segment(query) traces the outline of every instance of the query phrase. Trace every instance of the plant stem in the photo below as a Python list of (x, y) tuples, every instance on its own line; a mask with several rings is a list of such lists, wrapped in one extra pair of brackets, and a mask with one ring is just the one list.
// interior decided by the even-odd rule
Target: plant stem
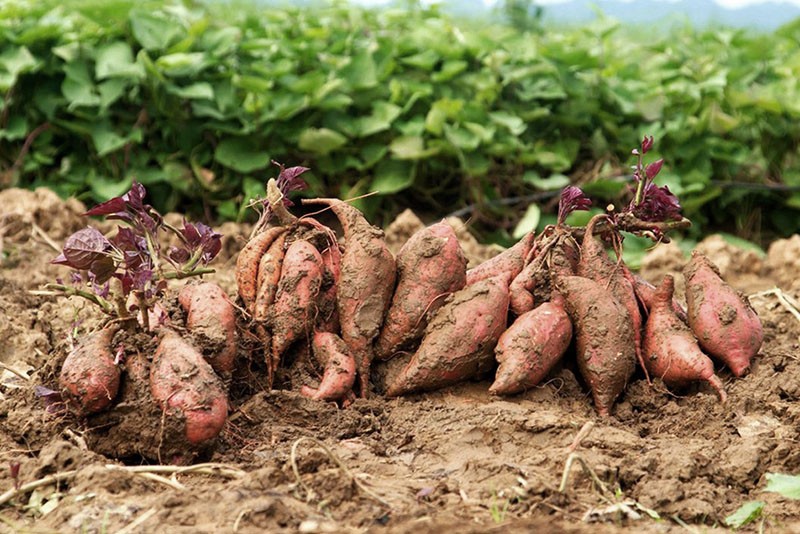
[(639, 177), (639, 181), (637, 185), (637, 188), (633, 203), (634, 206), (638, 206), (643, 200), (646, 183), (646, 174), (643, 168), (643, 151), (640, 147), (640, 149), (637, 153), (637, 158), (636, 173)]
[(176, 279), (178, 280), (195, 276), (200, 276), (206, 274), (214, 273), (216, 271), (211, 268), (198, 268), (191, 271), (177, 271), (165, 273), (160, 277), (165, 280), (171, 280)]
[(44, 286), (45, 288), (60, 291), (69, 296), (78, 296), (88, 300), (99, 306), (107, 315), (114, 315), (115, 313), (114, 307), (111, 302), (97, 295), (74, 287), (61, 284), (55, 284), (51, 283)]

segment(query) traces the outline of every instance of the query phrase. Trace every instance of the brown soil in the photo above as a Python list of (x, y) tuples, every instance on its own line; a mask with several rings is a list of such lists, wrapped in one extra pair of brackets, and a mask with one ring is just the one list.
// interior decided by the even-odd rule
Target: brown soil
[[(4, 369), (0, 374), (0, 493), (13, 488), (12, 467), (19, 465), (18, 482), (25, 484), (54, 474), (60, 481), (18, 494), (0, 506), (0, 531), (45, 532), (405, 532), (409, 531), (682, 532), (686, 526), (704, 532), (724, 531), (724, 518), (749, 499), (766, 501), (764, 528), (772, 532), (800, 532), (800, 503), (764, 491), (766, 473), (800, 474), (800, 322), (773, 293), (751, 299), (765, 326), (765, 343), (749, 374), (738, 380), (718, 364), (717, 371), (730, 397), (724, 406), (706, 383), (669, 392), (660, 381), (649, 387), (638, 372), (607, 418), (598, 417), (570, 359), (558, 366), (544, 385), (510, 398), (489, 397), (489, 379), (404, 398), (357, 400), (347, 408), (304, 398), (292, 390), (265, 391), (263, 366), (251, 365), (249, 380), (233, 379), (231, 416), (214, 450), (201, 459), (225, 465), (193, 472), (142, 474), (132, 467), (145, 463), (128, 448), (154, 431), (132, 423), (115, 440), (127, 464), (89, 450), (98, 430), (70, 417), (49, 414), (33, 393), (33, 385), (54, 386), (53, 375), (73, 338), (70, 334), (96, 327), (102, 319), (84, 302), (29, 293), (66, 273), (48, 262), (57, 254), (43, 236), (57, 243), (84, 224), (77, 202), (63, 203), (45, 191), (34, 192), (0, 191), (0, 363), (30, 377), (27, 381)], [(726, 263), (722, 270), (730, 283), (748, 294), (778, 286), (797, 298), (798, 237), (773, 246), (759, 267), (737, 250), (713, 249)], [(227, 239), (213, 279), (233, 295), (235, 255), (249, 229), (226, 224)], [(658, 246), (642, 272), (653, 283), (665, 272), (678, 273), (687, 259)], [(563, 492), (558, 490), (567, 464), (572, 464)], [(245, 358), (251, 345), (243, 338), (239, 358)], [(605, 490), (593, 486), (590, 471), (605, 485)], [(580, 434), (572, 459), (568, 448)], [(644, 510), (656, 511), (661, 519), (652, 519)], [(756, 530), (761, 520), (746, 528)]]

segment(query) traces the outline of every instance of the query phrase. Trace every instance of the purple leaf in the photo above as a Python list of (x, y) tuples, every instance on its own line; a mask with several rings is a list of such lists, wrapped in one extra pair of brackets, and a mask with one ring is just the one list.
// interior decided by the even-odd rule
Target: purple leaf
[(647, 165), (645, 169), (645, 173), (648, 180), (652, 181), (656, 177), (660, 171), (664, 162), (663, 158), (656, 161)]
[(277, 179), (276, 184), (283, 197), (283, 201), (286, 206), (290, 206), (294, 205), (288, 197), (288, 194), (293, 191), (303, 190), (307, 188), (306, 181), (299, 176), (311, 169), (306, 167), (298, 166), (287, 168), (282, 164), (272, 159), (273, 164), (279, 167), (280, 171)]
[(51, 414), (55, 414), (65, 411), (65, 405), (62, 396), (59, 392), (37, 384), (34, 391), (35, 396), (42, 399), (46, 411)]
[(119, 197), (115, 197), (96, 206), (84, 213), (84, 215), (94, 216), (99, 215), (109, 215), (114, 216), (108, 218), (117, 218), (129, 220), (130, 216), (125, 212), (130, 211), (136, 212), (145, 211), (146, 206), (143, 201), (146, 194), (146, 190), (144, 186), (134, 180), (130, 190), (126, 193)]
[(171, 246), (168, 253), (169, 258), (174, 262), (180, 264), (184, 263), (190, 259), (190, 253), (186, 249), (173, 246)]
[(645, 135), (641, 144), (642, 154), (646, 154), (649, 150), (651, 150), (654, 144), (654, 140), (653, 136), (649, 136), (649, 137)]
[(125, 200), (121, 197), (115, 197), (96, 206), (85, 212), (83, 215), (89, 216), (110, 215), (117, 214), (125, 212), (126, 204)]
[(221, 240), (222, 234), (213, 231), (211, 227), (202, 223), (187, 223), (185, 220), (182, 233), (191, 249), (186, 253), (191, 257), (197, 249), (202, 249), (202, 256), (201, 260), (203, 264), (208, 264), (218, 254), (221, 249)]
[(586, 196), (581, 189), (575, 186), (568, 186), (562, 190), (559, 203), (558, 218), (558, 225), (563, 224), (569, 214), (575, 211), (584, 211), (589, 209), (592, 204), (591, 200)]
[(650, 183), (645, 188), (643, 199), (641, 203), (634, 209), (634, 214), (641, 220), (652, 222), (658, 222), (681, 219), (681, 206), (676, 196), (670, 192), (667, 186), (658, 187), (654, 183)]
[(112, 247), (108, 239), (99, 231), (91, 227), (87, 227), (69, 236), (65, 242), (62, 253), (52, 262), (55, 263), (66, 265), (75, 269), (86, 270), (91, 269), (93, 262), (102, 261), (110, 257), (108, 253)]

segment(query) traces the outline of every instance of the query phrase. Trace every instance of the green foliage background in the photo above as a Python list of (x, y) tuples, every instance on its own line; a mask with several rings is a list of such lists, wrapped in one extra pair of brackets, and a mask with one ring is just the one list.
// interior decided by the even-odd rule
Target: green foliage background
[(714, 226), (757, 237), (759, 232), (787, 234), (800, 230), (800, 81), (800, 20), (767, 35), (719, 28), (709, 30), (628, 28), (604, 17), (585, 27), (534, 31), (497, 23), (456, 21), (432, 8), (372, 11), (343, 4), (276, 9), (229, 3), (205, 5), (187, 0), (151, 3), (128, 0), (9, 0), (0, 4), (0, 91), (5, 94), (0, 115), (0, 185), (45, 186), (95, 202), (125, 191), (134, 177), (148, 187), (159, 210), (203, 208), (207, 214), (232, 219), (242, 218), (246, 199), (262, 193), (265, 179), (277, 174), (269, 160), (312, 167), (312, 193), (347, 198), (379, 190), (359, 204), (376, 221), (408, 206), (440, 215), (474, 203), (482, 207), (475, 215), (500, 230), (511, 228), (525, 210), (525, 202), (497, 207), (492, 201), (560, 189), (571, 181), (580, 183), (593, 195), (610, 200), (624, 193), (631, 151), (645, 133), (656, 136), (656, 155), (668, 162), (659, 178), (682, 199), (686, 214), (702, 227)]

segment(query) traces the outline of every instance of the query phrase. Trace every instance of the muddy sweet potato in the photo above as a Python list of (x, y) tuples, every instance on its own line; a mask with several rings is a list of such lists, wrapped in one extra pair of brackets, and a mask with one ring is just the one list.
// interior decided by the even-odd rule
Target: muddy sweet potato
[(443, 221), (415, 233), (397, 253), (397, 285), (381, 331), (375, 345), (375, 355), (380, 359), (387, 359), (420, 338), (427, 324), (427, 318), (440, 308), (449, 294), (464, 287), (466, 280), (466, 259), (454, 231), (450, 225)]
[(243, 248), (238, 255), (235, 273), (238, 291), (246, 310), (252, 313), (257, 293), (258, 283), (258, 271), (260, 260), (276, 238), (287, 230), (281, 226), (275, 226), (267, 229), (253, 237)]
[(341, 272), (337, 294), (337, 307), (342, 337), (356, 359), (361, 397), (368, 396), (371, 363), (374, 357), (373, 342), (379, 333), (395, 287), (396, 273), (396, 261), (385, 244), (383, 231), (369, 224), (356, 208), (338, 199), (306, 199), (303, 203), (316, 203), (328, 205), (335, 214), (343, 228), (345, 241), (341, 264)]
[(355, 360), (343, 340), (334, 333), (317, 331), (313, 336), (312, 345), (313, 354), (318, 363), (323, 366), (324, 370), (319, 386), (315, 389), (305, 385), (301, 389), (301, 394), (312, 399), (330, 401), (341, 400), (351, 391), (355, 382), (356, 372)]
[(482, 280), (454, 293), (431, 319), (418, 349), (404, 369), (387, 388), (386, 396), (394, 397), (416, 391), (433, 390), (468, 379), (492, 367), (494, 361), (493, 350), (506, 325), (509, 298), (507, 279), (502, 275)]
[(714, 373), (713, 362), (701, 350), (689, 327), (678, 318), (673, 309), (672, 302), (674, 283), (672, 276), (666, 275), (654, 295), (649, 316), (646, 322), (643, 343), (645, 362), (652, 377), (660, 377), (667, 386), (682, 386), (694, 381), (703, 380), (709, 383), (716, 391), (721, 401), (725, 403), (726, 395), (722, 382)]
[(84, 337), (76, 348), (69, 353), (62, 366), (58, 380), (61, 391), (71, 408), (79, 415), (83, 416), (99, 412), (109, 407), (117, 395), (120, 384), (121, 371), (115, 361), (111, 346), (112, 339), (117, 329), (112, 327), (107, 327)]
[(269, 315), (270, 310), (275, 298), (281, 274), (283, 261), (285, 256), (285, 244), (288, 232), (284, 232), (276, 237), (259, 261), (257, 277), (257, 291), (254, 306), (253, 315), (253, 319), (258, 322), (263, 322), (267, 320)]
[(323, 278), (323, 261), (321, 255), (313, 245), (306, 241), (299, 240), (292, 243), (287, 249), (283, 263), (280, 280), (272, 312), (271, 324), (272, 328), (272, 363), (276, 369), (281, 356), (293, 342), (299, 339), (305, 334), (310, 334), (316, 318), (317, 301)]
[(742, 376), (750, 366), (751, 360), (760, 349), (763, 339), (763, 329), (760, 319), (745, 296), (735, 290), (722, 280), (716, 267), (701, 253), (694, 251), (690, 260), (682, 271), (686, 281), (686, 296), (689, 325), (703, 350), (726, 364), (737, 377)]
[(339, 319), (337, 307), (337, 298), (338, 286), (341, 275), (341, 252), (337, 243), (333, 242), (321, 253), (324, 268), (323, 275), (323, 283), (320, 291), (317, 327), (320, 331), (335, 333), (339, 332)]
[[(645, 308), (649, 312), (652, 307), (656, 291), (656, 287), (642, 278), (638, 275), (632, 274), (636, 292), (638, 297)], [(688, 317), (685, 309), (676, 298), (672, 297), (671, 304), (674, 313), (681, 321), (688, 325)]]
[(150, 375), (150, 386), (151, 394), (164, 412), (165, 417), (175, 418), (183, 422), (185, 438), (190, 445), (202, 445), (214, 439), (221, 431), (226, 421), (228, 408), (227, 398), (222, 382), (197, 349), (171, 329), (164, 329), (151, 366)]
[(199, 284), (186, 285), (179, 293), (178, 298), (180, 304), (187, 314), (186, 325), (188, 329), (197, 341), (197, 346), (201, 347), (204, 356), (218, 374), (223, 377), (229, 377), (233, 371), (237, 350), (237, 336), (235, 310), (232, 302), (226, 293), (219, 285), (209, 282), (204, 282)]
[(564, 306), (563, 299), (560, 294), (553, 292), (554, 301), (544, 303), (534, 309), (519, 316), (499, 338), (495, 351), (495, 357), (499, 364), (494, 381), (488, 392), (494, 395), (511, 395), (532, 387), (540, 383), (567, 350), (572, 338), (572, 324)]
[(482, 280), (487, 279), (502, 274), (506, 277), (509, 282), (515, 278), (522, 270), (525, 264), (526, 260), (534, 245), (535, 237), (534, 232), (530, 232), (514, 245), (506, 250), (475, 267), (467, 271), (466, 276), (466, 285), (470, 285)]
[(591, 390), (597, 412), (602, 416), (609, 415), (614, 402), (624, 389), (636, 368), (636, 354), (632, 321), (625, 307), (619, 303), (611, 292), (600, 284), (587, 278), (575, 276), (559, 277), (556, 282), (558, 291), (564, 296), (565, 306), (572, 321), (575, 333), (578, 368)]

